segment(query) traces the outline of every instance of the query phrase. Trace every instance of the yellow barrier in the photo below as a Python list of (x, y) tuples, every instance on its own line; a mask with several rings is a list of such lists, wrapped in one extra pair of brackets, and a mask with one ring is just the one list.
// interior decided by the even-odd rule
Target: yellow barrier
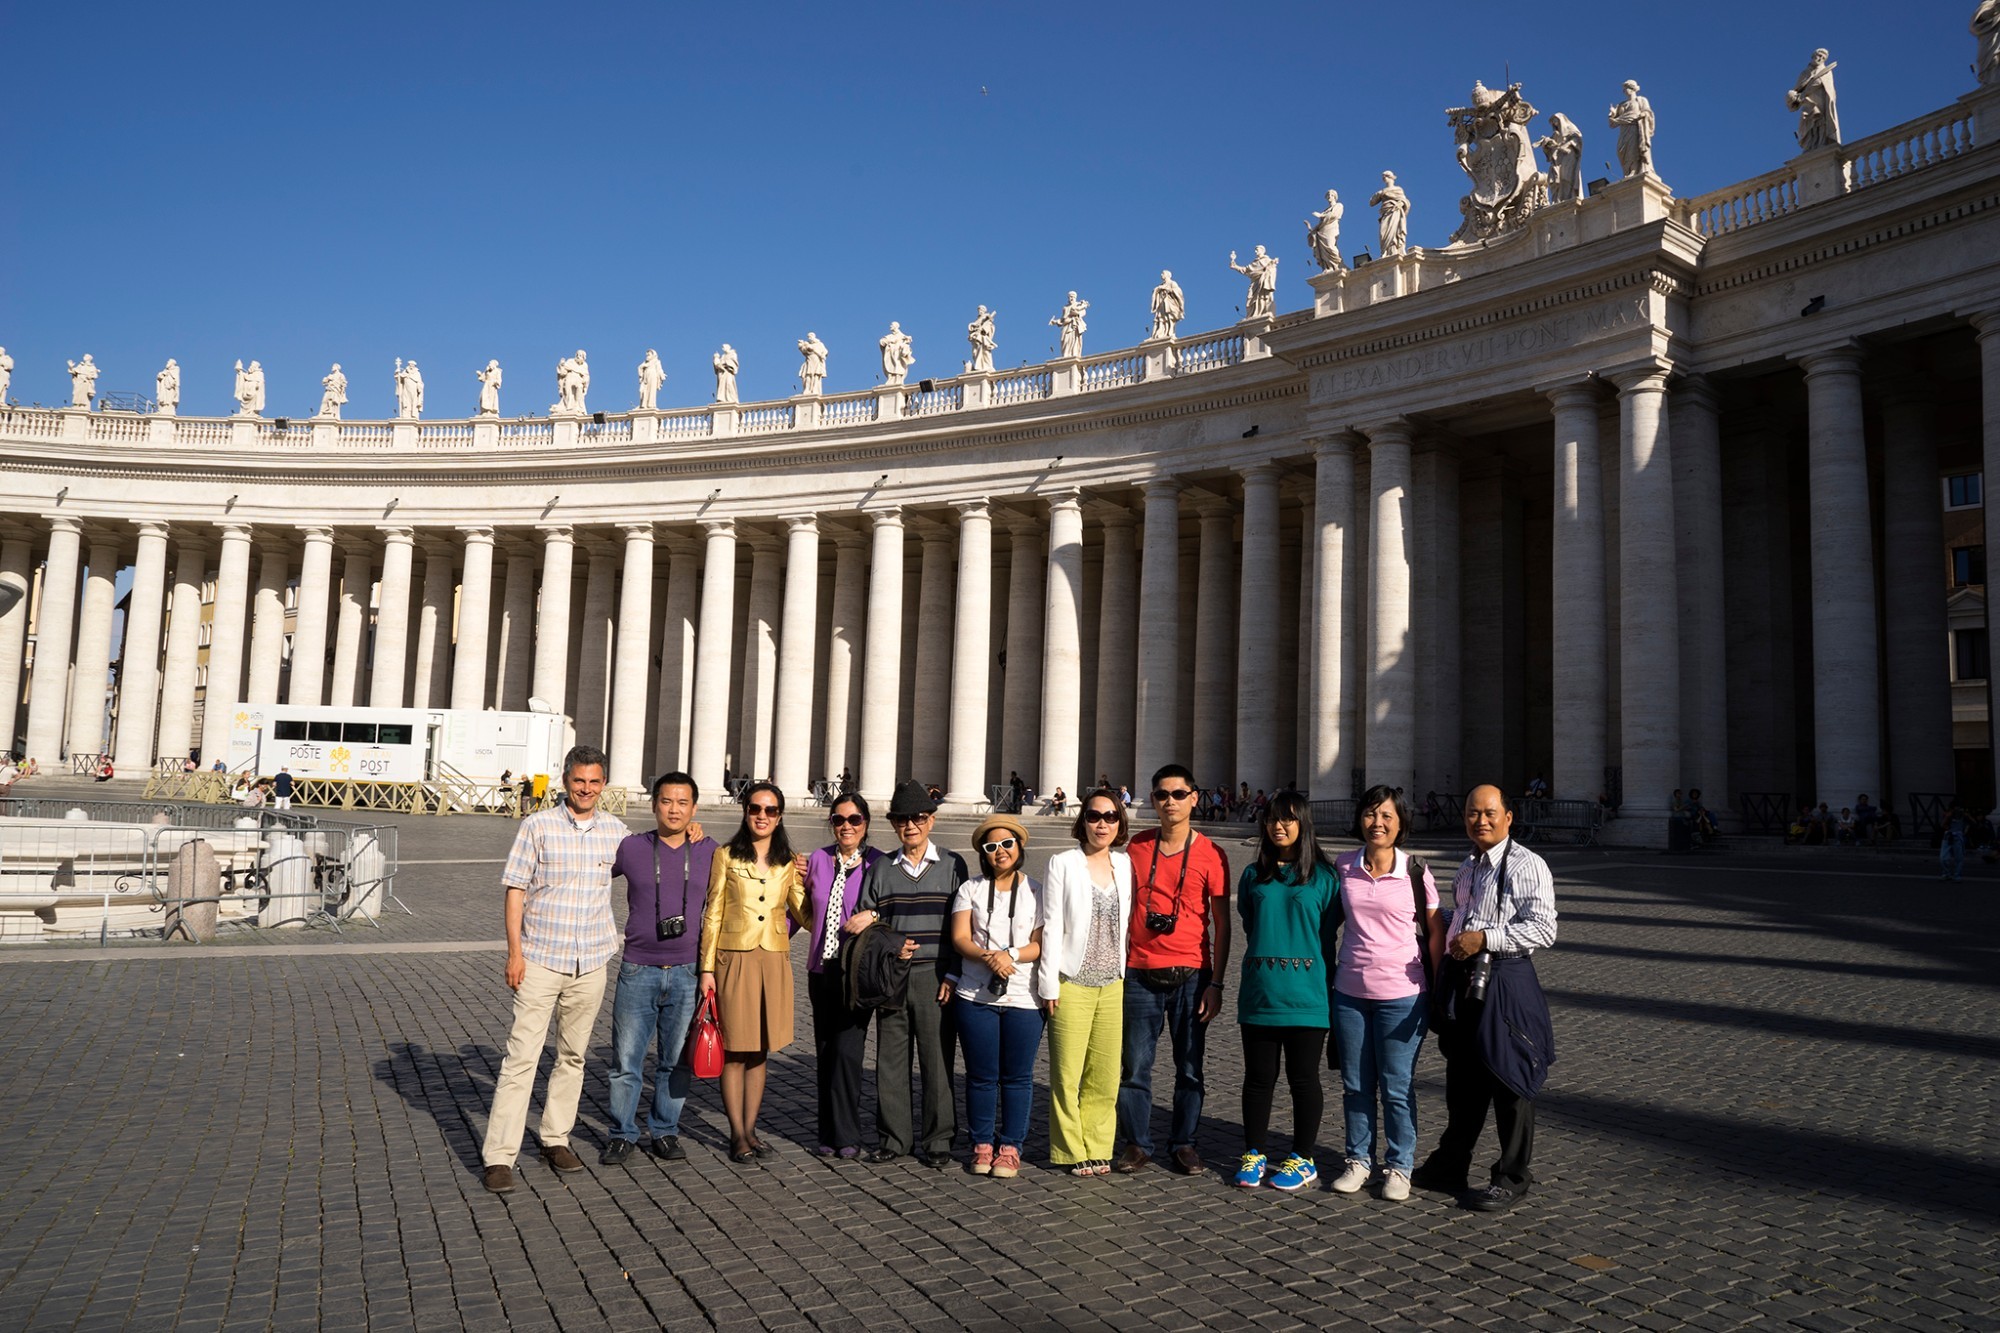
[[(390, 811), (415, 814), (486, 813), (518, 818), (522, 813), (517, 787), (460, 778), (421, 783), (294, 777), (293, 805), (326, 809)], [(191, 773), (154, 774), (143, 791), (146, 799), (168, 799), (215, 804), (230, 804), (235, 775), (204, 770)], [(623, 787), (606, 787), (599, 804), (609, 815), (624, 816), (630, 793)], [(534, 809), (550, 802), (539, 801)]]

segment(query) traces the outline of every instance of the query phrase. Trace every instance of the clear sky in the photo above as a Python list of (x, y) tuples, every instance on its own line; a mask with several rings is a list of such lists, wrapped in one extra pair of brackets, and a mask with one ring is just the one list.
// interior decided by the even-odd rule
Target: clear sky
[(1147, 332), (1147, 295), (1165, 266), (1187, 290), (1189, 334), (1234, 323), (1245, 288), (1226, 257), (1262, 242), (1281, 258), (1279, 309), (1310, 305), (1304, 219), (1331, 186), (1342, 191), (1347, 253), (1374, 246), (1369, 194), (1390, 167), (1413, 198), (1412, 243), (1442, 245), (1466, 188), (1442, 109), (1512, 77), (1543, 115), (1562, 110), (1585, 130), (1585, 178), (1614, 173), (1605, 109), (1635, 77), (1656, 109), (1658, 172), (1684, 197), (1763, 173), (1796, 151), (1783, 98), (1815, 45), (1832, 49), (1844, 136), (1851, 141), (1949, 103), (1971, 87), (1970, 0), (1686, 0), (1674, 5), (1286, 4), (932, 3), (144, 5), (114, 0), (87, 7), (17, 4), (5, 22), (8, 76), (0, 85), (0, 341), (15, 358), (14, 398), (67, 401), (66, 360), (94, 353), (103, 391), (144, 390), (169, 355), (184, 367), (183, 413), (227, 413), (234, 360), (264, 362), (271, 415), (309, 416), (331, 361), (351, 379), (350, 419), (393, 414), (392, 359), (416, 358), (427, 380), (426, 416), (468, 416), (476, 407), (475, 369), (496, 356), (504, 366), (503, 413), (547, 412), (558, 356), (586, 347), (594, 370), (590, 407), (617, 411), (636, 404), (635, 365), (654, 346), (670, 371), (663, 407), (708, 401), (711, 353), (727, 340), (740, 352), (744, 400), (795, 393), (796, 341), (812, 329), (832, 348), (827, 392), (865, 389), (880, 378), (876, 341), (894, 318), (915, 337), (915, 377), (957, 373), (975, 305), (997, 309), (1000, 366), (1047, 359), (1056, 341), (1047, 323), (1072, 287), (1092, 303), (1086, 353), (1133, 345)]

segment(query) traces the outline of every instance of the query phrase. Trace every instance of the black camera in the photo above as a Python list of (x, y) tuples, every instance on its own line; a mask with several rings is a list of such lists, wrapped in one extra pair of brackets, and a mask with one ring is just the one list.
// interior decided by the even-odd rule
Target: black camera
[(1178, 921), (1178, 913), (1171, 915), (1152, 911), (1146, 913), (1146, 924), (1149, 930), (1160, 935), (1169, 935), (1174, 932)]
[(662, 941), (677, 939), (685, 933), (686, 921), (684, 916), (677, 915), (672, 917), (657, 919), (656, 924), (657, 938)]
[(1011, 977), (994, 973), (985, 988), (988, 996), (995, 998), (1004, 996), (1007, 992)]

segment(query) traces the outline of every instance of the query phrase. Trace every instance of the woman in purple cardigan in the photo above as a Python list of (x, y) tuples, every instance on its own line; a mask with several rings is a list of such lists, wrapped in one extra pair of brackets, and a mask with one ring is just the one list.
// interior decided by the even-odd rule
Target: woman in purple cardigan
[(837, 798), (829, 818), (834, 844), (812, 852), (808, 860), (806, 913), (812, 929), (808, 951), (808, 992), (813, 1013), (818, 1085), (819, 1156), (852, 1159), (859, 1155), (861, 1142), (860, 1105), (864, 1050), (870, 1013), (849, 1009), (840, 955), (841, 925), (853, 914), (867, 868), (883, 853), (864, 845), (871, 815), (862, 796), (849, 792)]

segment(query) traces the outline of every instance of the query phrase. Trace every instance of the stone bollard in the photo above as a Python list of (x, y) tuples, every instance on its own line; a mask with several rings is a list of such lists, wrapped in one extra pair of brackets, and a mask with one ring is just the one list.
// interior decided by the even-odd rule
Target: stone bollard
[(376, 836), (371, 832), (358, 834), (350, 845), (345, 860), (346, 879), (348, 887), (343, 915), (360, 916), (372, 921), (379, 915), (388, 891), (386, 856)]
[(260, 926), (296, 929), (306, 924), (316, 906), (310, 857), (299, 837), (292, 833), (274, 830), (269, 836), (260, 860), (265, 882), (266, 903), (259, 917)]
[(212, 848), (207, 842), (197, 839), (183, 844), (173, 857), (168, 874), (168, 907), (164, 935), (168, 940), (177, 936), (199, 943), (211, 942), (216, 936), (219, 916), (218, 899), (221, 887), (220, 867)]

